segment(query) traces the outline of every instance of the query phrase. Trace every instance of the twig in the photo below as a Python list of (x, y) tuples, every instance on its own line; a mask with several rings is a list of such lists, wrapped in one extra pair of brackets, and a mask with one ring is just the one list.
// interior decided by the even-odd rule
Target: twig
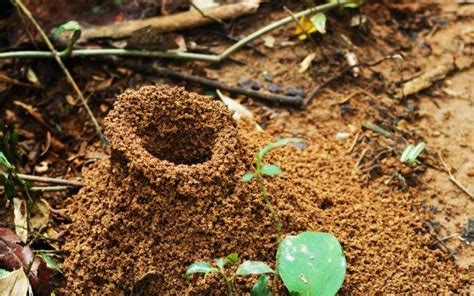
[(78, 86), (69, 71), (64, 64), (61, 59), (61, 58), (46, 34), (28, 9), (22, 2), (21, 0), (13, 0), (13, 2), (32, 23), (36, 28), (40, 34), (43, 40), (48, 47), (51, 53), (64, 73), (68, 81), (74, 90), (81, 101), (89, 116), (95, 128), (97, 133), (100, 137), (103, 144), (106, 144), (105, 139), (101, 129), (99, 125), (87, 103), (87, 102)]
[[(69, 57), (102, 56), (118, 55), (121, 56), (131, 56), (154, 57), (180, 59), (200, 60), (210, 62), (220, 62), (226, 59), (231, 55), (254, 40), (261, 36), (286, 24), (290, 23), (293, 19), (290, 15), (264, 27), (247, 36), (228, 48), (219, 55), (211, 54), (205, 54), (182, 52), (145, 51), (121, 49), (93, 49), (73, 50)], [(55, 53), (44, 51), (19, 51), (13, 52), (0, 53), (0, 59), (11, 58), (67, 58), (65, 54), (59, 55)], [(344, 6), (346, 4), (355, 2), (353, 0), (341, 0), (336, 3), (328, 3), (296, 13), (294, 17), (299, 18), (314, 13), (324, 12), (335, 8)]]
[(17, 174), (18, 176), (19, 177), (25, 180), (31, 181), (35, 181), (44, 183), (59, 184), (79, 187), (83, 186), (83, 183), (79, 181), (62, 179), (60, 178), (54, 178), (37, 176), (22, 174)]
[(474, 195), (461, 183), (457, 180), (451, 172), (451, 170), (444, 161), (440, 153), (437, 153), (440, 160), (443, 166), (446, 173), (448, 173), (450, 181), (454, 184), (470, 197), (470, 198), (474, 200)]
[(203, 85), (213, 88), (227, 91), (233, 93), (240, 94), (257, 99), (283, 104), (290, 105), (296, 107), (301, 107), (302, 103), (302, 98), (298, 96), (292, 96), (276, 95), (247, 89), (239, 87), (233, 87), (218, 81), (208, 79), (172, 70), (166, 68), (149, 65), (138, 64), (127, 60), (107, 59), (103, 59), (108, 62), (116, 65), (123, 66), (150, 74), (153, 74), (170, 78), (178, 79)]
[(359, 168), (362, 161), (366, 155), (368, 151), (370, 148), (371, 147), (366, 147), (362, 152), (356, 163), (354, 167), (354, 171), (357, 171)]
[(347, 154), (353, 153), (352, 152), (357, 144), (359, 140), (361, 133), (361, 131), (359, 130), (354, 138), (353, 142), (349, 149), (348, 148)]
[(375, 124), (368, 122), (362, 124), (362, 126), (367, 129), (374, 131), (376, 133), (388, 138), (392, 138), (394, 137), (392, 133), (391, 132), (386, 130)]
[(439, 236), (436, 232), (433, 226), (430, 222), (424, 222), (425, 226), (428, 228), (428, 232), (435, 238), (436, 242), (437, 243), (446, 251), (453, 260), (455, 260), (457, 259), (454, 253), (451, 249), (447, 247), (443, 240)]
[[(61, 191), (74, 188), (75, 187), (67, 186), (60, 185), (58, 186), (34, 186), (29, 188), (30, 191), (39, 191), (43, 192), (48, 191)], [(0, 186), (0, 191), (4, 191), (4, 187), (2, 186)]]
[(310, 92), (303, 103), (304, 106), (308, 105), (310, 102), (315, 96), (320, 91), (325, 87), (334, 81), (340, 78), (348, 72), (357, 67), (373, 67), (387, 60), (395, 59), (399, 59), (399, 55), (394, 55), (390, 56), (387, 56), (376, 61), (372, 62), (363, 62), (353, 65), (347, 67), (343, 69), (338, 73), (334, 75), (325, 81)]

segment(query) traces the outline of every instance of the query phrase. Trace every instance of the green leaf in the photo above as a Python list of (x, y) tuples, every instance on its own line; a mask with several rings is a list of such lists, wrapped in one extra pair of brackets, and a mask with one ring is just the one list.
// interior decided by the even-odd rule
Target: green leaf
[(418, 157), (425, 148), (426, 145), (423, 141), (415, 146), (411, 144), (406, 147), (403, 152), (400, 158), (400, 160), (402, 163), (406, 162), (412, 164), (416, 163)]
[(10, 163), (6, 157), (3, 152), (0, 152), (0, 165), (4, 166), (7, 169), (14, 169), (14, 166)]
[(346, 268), (346, 260), (341, 246), (337, 239), (331, 234), (327, 233), (309, 231), (301, 233), (296, 236), (287, 236), (279, 245), (277, 253), (277, 269), (285, 285), (290, 293), (298, 293), (301, 295), (335, 295), (342, 285), (345, 276)]
[(245, 173), (241, 179), (241, 181), (247, 183), (245, 182), (250, 182), (254, 177), (255, 174), (251, 172), (246, 172), (248, 173)]
[(82, 30), (80, 24), (76, 21), (73, 20), (61, 25), (57, 28), (55, 29), (53, 33), (53, 37), (58, 38), (63, 34), (66, 32), (72, 32), (73, 34), (76, 32), (81, 32)]
[(285, 146), (291, 143), (302, 143), (303, 141), (302, 139), (298, 138), (283, 138), (276, 141), (265, 146), (257, 153), (256, 162), (257, 163), (261, 163), (263, 159), (266, 154), (274, 149)]
[(51, 258), (51, 257), (44, 253), (40, 254), (39, 257), (41, 257), (46, 264), (48, 268), (55, 270), (61, 273), (62, 273), (62, 271), (59, 266), (55, 261), (55, 260)]
[(421, 153), (425, 148), (426, 144), (424, 142), (420, 142), (422, 143), (416, 144), (418, 145), (414, 147), (412, 152), (410, 156), (411, 159), (416, 160)]
[(268, 286), (269, 276), (267, 275), (262, 275), (257, 281), (251, 289), (250, 294), (251, 292), (251, 296), (269, 296), (271, 295), (270, 290)]
[(221, 269), (223, 269), (225, 265), (230, 264), (235, 264), (238, 260), (238, 254), (234, 252), (229, 255), (225, 257), (220, 258), (215, 261), (217, 266)]
[(410, 145), (407, 146), (404, 150), (400, 158), (400, 160), (402, 163), (406, 162), (409, 158), (409, 156), (411, 152), (414, 147), (411, 143)]
[(272, 176), (276, 176), (280, 175), (282, 171), (280, 167), (276, 165), (272, 165), (266, 164), (261, 167), (261, 173), (265, 175)]
[(185, 278), (189, 279), (191, 275), (195, 273), (202, 273), (206, 275), (210, 273), (214, 273), (218, 271), (216, 268), (212, 267), (210, 263), (203, 261), (199, 261), (201, 262), (196, 262), (191, 264), (188, 268), (185, 274)]
[(238, 262), (239, 258), (238, 253), (235, 252), (230, 254), (226, 257), (226, 261), (227, 259), (228, 263), (230, 263), (234, 264)]
[(274, 270), (267, 265), (266, 263), (259, 261), (244, 261), (238, 268), (236, 272), (236, 274), (241, 276), (250, 275), (257, 275), (269, 273), (274, 273)]
[(311, 22), (318, 32), (325, 34), (326, 32), (326, 23), (327, 19), (325, 14), (323, 13), (318, 13), (313, 16), (310, 19)]

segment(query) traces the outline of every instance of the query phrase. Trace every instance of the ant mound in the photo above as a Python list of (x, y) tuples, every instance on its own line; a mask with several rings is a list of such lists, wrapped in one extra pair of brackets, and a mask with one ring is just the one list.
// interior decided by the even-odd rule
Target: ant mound
[[(67, 213), (72, 219), (63, 249), (67, 256), (62, 267), (67, 280), (60, 293), (68, 295), (225, 295), (225, 284), (216, 276), (196, 276), (186, 282), (183, 275), (191, 262), (216, 259), (237, 251), (242, 260), (261, 260), (273, 265), (277, 245), (271, 217), (254, 183), (241, 183), (239, 178), (251, 168), (256, 150), (271, 140), (268, 134), (255, 132), (243, 126), (238, 130), (229, 111), (219, 102), (181, 89), (162, 87), (144, 87), (137, 91), (127, 91), (117, 98), (114, 109), (106, 119), (106, 131), (111, 143), (111, 157), (97, 163), (83, 174), (84, 186), (67, 207)], [(283, 175), (266, 180), (266, 185), (282, 223), (285, 235), (307, 230), (331, 232), (342, 242), (348, 263), (346, 278), (341, 294), (371, 294), (375, 292), (425, 294), (462, 294), (470, 282), (469, 273), (458, 268), (441, 250), (432, 250), (432, 239), (422, 226), (430, 218), (417, 198), (416, 190), (404, 193), (383, 184), (383, 180), (374, 180), (372, 186), (363, 187), (353, 169), (355, 163), (346, 155), (347, 147), (318, 134), (310, 133), (312, 126), (307, 125), (307, 147), (302, 151), (290, 146), (269, 153), (267, 161), (282, 166)], [(238, 278), (235, 282), (239, 296), (247, 293), (258, 277)], [(269, 127), (267, 132), (279, 137), (281, 129), (272, 131)], [(293, 116), (305, 116), (296, 112)]]

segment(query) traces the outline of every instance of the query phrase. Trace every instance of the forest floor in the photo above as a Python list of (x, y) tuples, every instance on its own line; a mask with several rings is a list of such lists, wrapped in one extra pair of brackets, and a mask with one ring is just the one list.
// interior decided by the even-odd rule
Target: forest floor
[[(184, 280), (183, 275), (191, 261), (208, 260), (236, 252), (243, 258), (273, 263), (275, 237), (271, 230), (271, 220), (254, 186), (237, 181), (251, 166), (254, 153), (272, 140), (290, 136), (305, 139), (303, 152), (290, 146), (270, 155), (271, 160), (282, 167), (283, 175), (268, 180), (267, 185), (283, 224), (285, 234), (294, 234), (304, 230), (329, 231), (340, 240), (347, 258), (347, 273), (341, 294), (392, 293), (474, 293), (473, 213), (474, 173), (474, 5), (453, 0), (418, 1), (367, 1), (360, 10), (366, 18), (359, 26), (351, 26), (355, 10), (339, 10), (328, 13), (327, 34), (314, 34), (302, 42), (295, 34), (295, 22), (274, 30), (233, 55), (231, 60), (212, 65), (199, 61), (129, 59), (133, 64), (96, 58), (73, 58), (66, 63), (85, 94), (94, 114), (112, 140), (110, 146), (104, 149), (86, 113), (54, 61), (45, 59), (0, 59), (0, 118), (10, 129), (18, 131), (20, 156), (15, 163), (18, 171), (25, 174), (83, 180), (83, 188), (37, 194), (51, 206), (48, 223), (41, 228), (31, 248), (54, 250), (65, 274), (57, 282), (59, 292), (65, 294), (158, 294), (188, 294), (213, 295), (225, 292), (218, 278)], [(121, 172), (122, 164), (136, 157), (145, 164), (150, 158), (138, 153), (127, 154), (118, 134), (129, 135), (121, 127), (122, 120), (143, 119), (139, 126), (148, 130), (142, 137), (154, 145), (170, 143), (194, 159), (207, 151), (223, 153), (198, 132), (215, 125), (203, 113), (221, 109), (197, 94), (217, 97), (213, 88), (139, 71), (140, 65), (152, 64), (229, 84), (270, 92), (314, 94), (301, 109), (225, 93), (250, 109), (263, 132), (247, 121), (236, 122), (235, 142), (226, 138), (225, 146), (230, 152), (221, 159), (227, 172), (236, 176), (219, 176), (225, 194), (203, 185), (201, 190), (181, 189), (195, 198), (179, 196), (167, 200), (169, 187), (157, 189), (132, 173), (133, 165)], [(188, 45), (193, 43), (212, 52), (221, 52), (231, 44), (222, 34), (243, 37), (270, 23), (288, 15), (282, 4), (263, 3), (257, 13), (233, 19), (224, 28), (216, 24), (179, 32)], [(113, 107), (117, 97), (128, 89), (137, 90), (148, 85), (159, 85), (156, 94), (176, 98), (176, 104), (191, 104), (189, 116), (176, 112), (153, 113), (154, 103), (148, 99), (150, 88), (121, 96), (119, 110), (133, 114), (125, 118)], [(415, 166), (400, 163), (399, 159), (406, 145), (426, 142), (426, 147)], [(0, 212), (0, 226), (14, 228), (13, 205), (4, 198)], [(11, 49), (29, 40), (15, 28), (6, 26)], [(54, 10), (46, 8), (35, 12), (46, 29), (55, 25), (48, 17)], [(137, 293), (136, 282), (152, 269), (157, 274)], [(237, 281), (239, 292), (246, 293), (257, 278)], [(427, 83), (426, 87), (407, 95), (401, 90), (410, 84)], [(97, 18), (68, 12), (61, 16), (98, 22)], [(347, 52), (357, 57), (360, 67), (348, 69)], [(205, 167), (191, 171), (172, 171), (179, 176), (203, 173)], [(288, 2), (287, 8), (295, 12), (304, 9), (306, 5)], [(312, 63), (302, 72), (300, 63), (314, 52)], [(148, 171), (162, 168), (136, 163), (146, 177)], [(195, 124), (180, 126), (176, 119), (188, 120), (194, 116)], [(169, 133), (160, 139), (150, 127)], [(191, 95), (179, 89), (160, 88), (164, 85), (184, 87)], [(176, 125), (189, 133), (171, 132)], [(189, 140), (196, 149), (187, 150), (185, 140)], [(152, 121), (157, 114), (170, 121)], [(126, 155), (124, 160), (115, 154), (119, 150)], [(188, 103), (193, 99), (201, 103), (201, 107)], [(175, 162), (180, 156), (168, 151)]]

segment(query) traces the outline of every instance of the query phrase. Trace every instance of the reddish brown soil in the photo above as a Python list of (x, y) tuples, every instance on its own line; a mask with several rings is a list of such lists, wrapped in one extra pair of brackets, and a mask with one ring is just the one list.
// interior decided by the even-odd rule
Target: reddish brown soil
[[(57, 210), (65, 206), (74, 223), (67, 225), (64, 269), (67, 282), (61, 291), (69, 295), (129, 295), (131, 290), (142, 295), (224, 294), (223, 282), (213, 277), (184, 280), (183, 273), (191, 262), (219, 257), (235, 251), (244, 259), (264, 260), (272, 265), (276, 247), (271, 220), (254, 184), (240, 184), (239, 179), (251, 166), (255, 152), (268, 142), (288, 135), (304, 138), (308, 146), (303, 152), (291, 146), (271, 153), (268, 160), (283, 166), (283, 176), (268, 179), (267, 184), (283, 222), (286, 235), (308, 230), (333, 232), (342, 243), (348, 259), (348, 273), (341, 294), (407, 293), (412, 294), (472, 294), (474, 248), (461, 239), (461, 234), (473, 211), (472, 199), (450, 182), (435, 154), (440, 152), (456, 177), (472, 192), (474, 173), (473, 94), (474, 6), (453, 0), (411, 1), (405, 0), (389, 1), (371, 0), (361, 8), (368, 21), (358, 28), (349, 25), (357, 10), (339, 10), (328, 13), (328, 34), (313, 34), (313, 41), (296, 42), (293, 24), (268, 33), (276, 40), (273, 48), (265, 47), (262, 37), (252, 42), (264, 55), (245, 47), (232, 56), (246, 65), (228, 61), (213, 66), (201, 62), (157, 61), (160, 65), (234, 85), (243, 78), (258, 82), (264, 92), (269, 89), (266, 75), (283, 88), (299, 87), (307, 94), (347, 66), (344, 50), (353, 51), (360, 61), (372, 62), (388, 55), (401, 54), (405, 61), (390, 60), (373, 67), (362, 67), (358, 78), (349, 72), (325, 86), (302, 111), (234, 96), (250, 109), (265, 132), (257, 133), (252, 125), (232, 122), (224, 106), (194, 93), (162, 87), (127, 92), (116, 101), (116, 95), (128, 88), (137, 89), (144, 85), (178, 84), (200, 93), (215, 90), (107, 65), (91, 59), (68, 60), (67, 65), (86, 94), (99, 123), (114, 106), (105, 126), (112, 143), (112, 154), (100, 149), (94, 130), (82, 106), (72, 98), (70, 89), (54, 61), (40, 60), (1, 61), (1, 71), (20, 81), (29, 82), (24, 70), (30, 68), (38, 74), (43, 90), (0, 82), (1, 118), (20, 132), (20, 147), (26, 160), (17, 164), (23, 173), (36, 174), (35, 167), (42, 161), (50, 165), (44, 176), (80, 177), (83, 166), (85, 186), (77, 196), (73, 191), (43, 194)], [(453, 71), (428, 89), (403, 100), (394, 99), (391, 95), (399, 90), (399, 80), (409, 80), (435, 67), (447, 58), (455, 63)], [(257, 14), (233, 20), (223, 31), (234, 36), (245, 35), (265, 25), (288, 15), (279, 0), (264, 4)], [(181, 32), (185, 39), (219, 53), (230, 44), (223, 38), (208, 34), (211, 27)], [(427, 142), (427, 148), (420, 157), (421, 163), (414, 168), (399, 164), (399, 157), (406, 143)], [(366, 122), (375, 123), (393, 133), (396, 139), (385, 138), (360, 126)], [(298, 73), (299, 64), (307, 55), (315, 52), (317, 57), (306, 72)], [(0, 224), (12, 226), (11, 208), (1, 207)], [(237, 281), (238, 292), (247, 292), (255, 278)], [(306, 7), (302, 2), (286, 1), (290, 10), (299, 11)], [(34, 107), (34, 113), (18, 107), (16, 100)], [(62, 224), (55, 220), (48, 228), (61, 232)], [(339, 132), (348, 132), (349, 138), (340, 141), (334, 137)], [(63, 143), (59, 149), (49, 137), (50, 133)], [(447, 245), (457, 258), (450, 258), (442, 245)], [(393, 175), (395, 171), (404, 177), (408, 187)], [(435, 225), (435, 231), (428, 232), (426, 225)], [(18, 22), (11, 25), (15, 30), (23, 26)], [(37, 114), (47, 122), (38, 124)], [(136, 283), (147, 273), (147, 280)]]
[[(190, 263), (197, 260), (208, 260), (237, 251), (243, 259), (262, 260), (272, 263), (275, 252), (274, 235), (270, 217), (263, 205), (255, 185), (240, 183), (238, 179), (250, 166), (254, 151), (270, 139), (269, 135), (258, 134), (244, 128), (237, 134), (229, 115), (222, 105), (207, 98), (175, 89), (148, 87), (136, 92), (128, 91), (117, 99), (116, 106), (107, 121), (112, 147), (112, 159), (101, 162), (86, 174), (86, 185), (67, 209), (73, 221), (65, 249), (69, 254), (63, 266), (68, 279), (67, 294), (129, 295), (135, 281), (148, 272), (153, 272), (153, 279), (142, 293), (150, 295), (215, 294), (222, 289), (222, 283), (216, 278), (184, 280), (183, 274)], [(442, 251), (429, 249), (430, 236), (425, 232), (421, 224), (429, 217), (412, 193), (405, 194), (375, 181), (369, 189), (359, 186), (359, 177), (353, 171), (353, 161), (345, 155), (348, 147), (317, 135), (305, 137), (308, 147), (302, 152), (291, 146), (271, 155), (271, 161), (283, 166), (284, 174), (267, 182), (287, 234), (293, 234), (304, 230), (327, 231), (335, 234), (342, 241), (348, 262), (348, 273), (343, 289), (343, 293), (396, 292), (424, 293), (433, 292), (444, 293), (465, 291), (468, 279)], [(211, 150), (210, 159), (201, 163), (173, 164), (165, 159), (179, 163), (201, 150), (203, 144)], [(185, 149), (178, 155), (164, 146), (174, 142), (195, 144), (195, 149)], [(180, 129), (166, 130), (168, 115), (183, 124)], [(152, 135), (154, 147), (162, 150), (153, 154), (142, 149), (148, 145)], [(208, 189), (215, 184), (232, 192), (227, 195)], [(254, 279), (238, 282), (242, 292)], [(210, 129), (210, 137), (203, 138), (197, 131)], [(178, 131), (184, 133), (179, 137), (167, 137)], [(148, 136), (141, 139), (135, 137), (143, 132)], [(190, 182), (182, 187), (180, 182)]]

